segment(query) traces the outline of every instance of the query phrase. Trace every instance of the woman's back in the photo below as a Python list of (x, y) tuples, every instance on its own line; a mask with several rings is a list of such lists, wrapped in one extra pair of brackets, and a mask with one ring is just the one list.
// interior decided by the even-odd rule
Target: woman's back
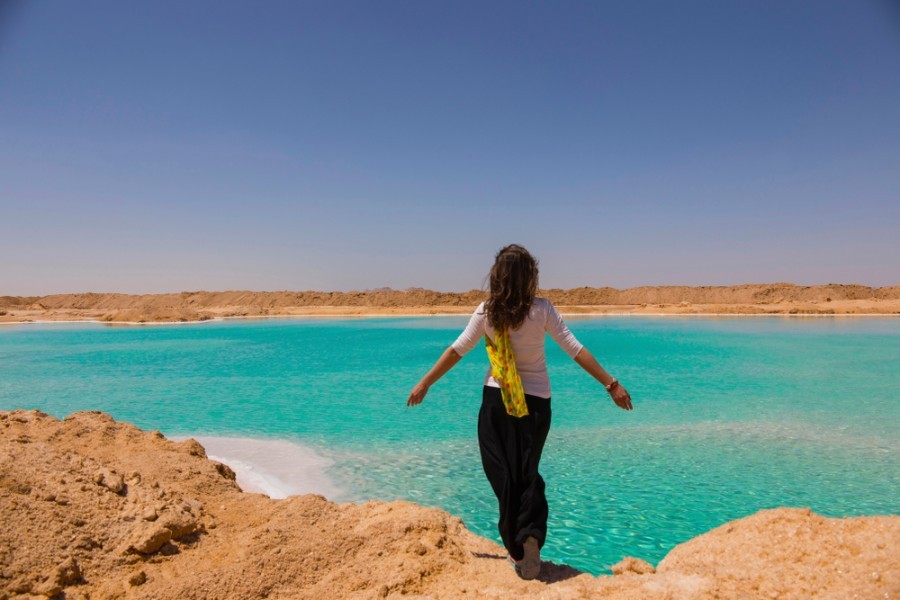
[[(558, 312), (551, 302), (544, 298), (536, 297), (524, 321), (519, 327), (510, 330), (509, 336), (515, 357), (516, 365), (525, 393), (544, 398), (551, 398), (551, 389), (547, 370), (544, 344), (546, 333), (550, 335), (570, 357), (575, 357), (583, 347), (569, 331)], [(467, 327), (452, 345), (453, 349), (461, 356), (470, 351), (485, 335), (492, 340), (496, 340), (496, 332), (486, 314), (484, 302), (474, 312)], [(499, 383), (492, 377), (489, 367), (484, 384), (493, 387), (500, 387)]]

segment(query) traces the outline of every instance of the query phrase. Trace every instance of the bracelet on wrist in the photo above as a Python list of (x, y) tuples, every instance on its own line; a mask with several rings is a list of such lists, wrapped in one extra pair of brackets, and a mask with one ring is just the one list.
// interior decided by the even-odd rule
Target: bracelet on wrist
[(605, 385), (605, 388), (608, 392), (612, 392), (619, 384), (618, 380), (614, 379), (607, 385)]

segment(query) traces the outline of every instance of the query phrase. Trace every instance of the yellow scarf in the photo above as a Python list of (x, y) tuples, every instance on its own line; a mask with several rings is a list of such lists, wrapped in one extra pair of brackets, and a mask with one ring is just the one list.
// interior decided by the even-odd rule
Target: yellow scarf
[(496, 340), (493, 344), (489, 338), (485, 336), (486, 347), (492, 370), (492, 376), (500, 385), (502, 400), (508, 414), (515, 417), (521, 417), (529, 415), (521, 379), (518, 373), (511, 343), (509, 337), (509, 330), (505, 328), (496, 332)]

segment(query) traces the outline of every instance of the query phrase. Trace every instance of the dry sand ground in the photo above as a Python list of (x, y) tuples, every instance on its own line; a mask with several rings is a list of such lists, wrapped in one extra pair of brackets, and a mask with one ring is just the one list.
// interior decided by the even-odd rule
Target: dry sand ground
[[(337, 315), (468, 314), (486, 295), (477, 290), (461, 293), (445, 293), (416, 289), (402, 291), (385, 289), (362, 292), (188, 292), (146, 295), (108, 294), (63, 294), (38, 297), (0, 296), (0, 322), (18, 322), (40, 320), (94, 320), (108, 322), (170, 322), (206, 320), (223, 317)], [(781, 283), (714, 287), (659, 286), (625, 289), (601, 288), (549, 289), (540, 291), (566, 314), (805, 314), (824, 315), (885, 314), (900, 315), (900, 286), (874, 288), (858, 285), (799, 286)]]
[(544, 564), (540, 581), (520, 581), (506, 562), (501, 547), (466, 530), (460, 520), (444, 512), (404, 502), (336, 504), (314, 494), (279, 500), (240, 491), (229, 468), (206, 458), (204, 449), (194, 440), (177, 443), (96, 412), (75, 413), (62, 422), (37, 411), (0, 412), (0, 599), (40, 596), (74, 598), (369, 598), (388, 597), (437, 598), (575, 598), (592, 597), (641, 599), (730, 598), (900, 598), (900, 516), (827, 519), (804, 510), (783, 508), (762, 512), (722, 526), (675, 548), (656, 568), (635, 559), (625, 559), (613, 569), (620, 574), (596, 578), (562, 565)]

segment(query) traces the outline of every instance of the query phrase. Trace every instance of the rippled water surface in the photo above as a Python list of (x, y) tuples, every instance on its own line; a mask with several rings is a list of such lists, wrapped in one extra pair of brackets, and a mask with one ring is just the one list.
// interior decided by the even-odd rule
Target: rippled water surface
[[(552, 516), (544, 556), (598, 574), (627, 554), (658, 562), (673, 546), (726, 521), (777, 505), (808, 506), (827, 516), (900, 513), (900, 369), (900, 318), (568, 318), (571, 329), (631, 391), (636, 409), (629, 413), (616, 409), (601, 388), (548, 340), (548, 353), (553, 390), (553, 425), (542, 462)], [(102, 410), (124, 420), (171, 435), (210, 435), (287, 439), (307, 445), (333, 461), (329, 474), (345, 500), (402, 498), (450, 510), (476, 532), (495, 538), (496, 502), (480, 468), (475, 429), (486, 356), (479, 347), (432, 389), (422, 407), (405, 408), (408, 391), (465, 325), (465, 318), (236, 321), (174, 326), (114, 327), (91, 324), (0, 326), (0, 409), (37, 408), (61, 417), (78, 410)]]

